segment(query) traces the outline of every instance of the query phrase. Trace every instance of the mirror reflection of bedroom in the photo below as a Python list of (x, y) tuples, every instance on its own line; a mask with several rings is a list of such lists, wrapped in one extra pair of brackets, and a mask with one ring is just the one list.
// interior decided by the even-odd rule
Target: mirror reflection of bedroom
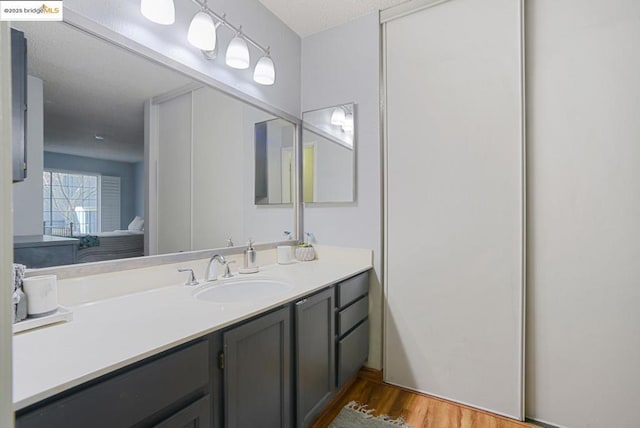
[(14, 260), (33, 268), (143, 256), (145, 227), (144, 102), (153, 97), (192, 83), (190, 79), (61, 23), (16, 23), (15, 27), (24, 32), (27, 40), (27, 179), (14, 185)]
[[(61, 22), (11, 23), (26, 38), (27, 110), (26, 116), (27, 178), (13, 184), (14, 262), (37, 268), (226, 247), (231, 242), (241, 246), (250, 238), (259, 243), (281, 240), (284, 232), (293, 229), (293, 208), (291, 204), (263, 206), (254, 204), (254, 124), (277, 119), (274, 115), (187, 77), (178, 72)], [(292, 146), (295, 125), (282, 119), (291, 141), (278, 143)]]

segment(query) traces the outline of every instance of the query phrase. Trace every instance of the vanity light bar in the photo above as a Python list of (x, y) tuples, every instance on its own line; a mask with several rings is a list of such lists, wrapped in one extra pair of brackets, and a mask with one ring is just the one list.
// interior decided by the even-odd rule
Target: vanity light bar
[(266, 55), (269, 53), (269, 47), (265, 48), (248, 36), (242, 32), (241, 26), (237, 27), (233, 25), (226, 19), (226, 15), (224, 13), (222, 16), (210, 9), (205, 1), (202, 2), (198, 0), (192, 0), (193, 3), (197, 5), (205, 12), (224, 26), (232, 30), (235, 34), (239, 34), (243, 39), (255, 47), (259, 50)]
[[(227, 49), (226, 62), (228, 66), (240, 69), (245, 69), (249, 67), (250, 58), (248, 49), (245, 42), (250, 44), (260, 51), (263, 55), (258, 61), (255, 68), (253, 77), (256, 82), (263, 85), (271, 85), (275, 83), (275, 66), (270, 56), (270, 47), (264, 47), (242, 32), (242, 26), (236, 27), (227, 20), (225, 13), (221, 16), (209, 8), (206, 0), (192, 0), (200, 9), (191, 21), (189, 39), (191, 44), (199, 48), (207, 59), (215, 59), (216, 30), (220, 25), (225, 26), (234, 32), (235, 36)], [(166, 25), (172, 24), (175, 19), (159, 19), (155, 16), (154, 9), (145, 6), (151, 0), (141, 0), (141, 11), (146, 18), (154, 22)], [(173, 0), (162, 0), (166, 7), (168, 3), (173, 7)], [(205, 21), (207, 15), (213, 19), (214, 25)], [(203, 46), (214, 47), (210, 50), (202, 49)], [(207, 35), (207, 30), (212, 33)], [(211, 40), (206, 40), (207, 36)]]

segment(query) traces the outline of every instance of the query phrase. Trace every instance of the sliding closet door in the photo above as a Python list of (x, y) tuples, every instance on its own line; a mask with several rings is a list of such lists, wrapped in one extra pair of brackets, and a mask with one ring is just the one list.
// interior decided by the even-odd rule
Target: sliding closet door
[(192, 247), (191, 232), (192, 210), (191, 192), (192, 150), (192, 94), (190, 92), (158, 104), (158, 146), (157, 175), (157, 254), (163, 254), (184, 251), (190, 251)]
[(386, 260), (385, 378), (388, 382), (516, 418), (522, 419), (523, 353), (523, 202), (524, 198), (521, 39), (521, 4), (519, 0), (450, 0), (397, 18), (384, 13), (387, 136), (385, 164)]

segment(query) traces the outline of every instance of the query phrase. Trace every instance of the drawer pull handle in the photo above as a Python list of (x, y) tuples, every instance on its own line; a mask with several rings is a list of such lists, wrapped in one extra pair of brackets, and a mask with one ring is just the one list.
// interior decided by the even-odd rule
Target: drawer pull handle
[(296, 305), (301, 305), (307, 302), (307, 299), (303, 299), (303, 300), (297, 302)]

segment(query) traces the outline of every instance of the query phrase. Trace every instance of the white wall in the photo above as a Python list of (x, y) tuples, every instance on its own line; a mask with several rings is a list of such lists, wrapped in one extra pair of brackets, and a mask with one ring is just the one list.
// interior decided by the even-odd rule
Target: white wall
[(64, 6), (140, 44), (144, 45), (209, 77), (291, 114), (297, 116), (300, 110), (300, 38), (257, 0), (208, 0), (210, 8), (220, 14), (226, 13), (229, 21), (235, 25), (242, 25), (246, 34), (265, 46), (271, 46), (271, 55), (276, 67), (276, 83), (272, 86), (265, 86), (255, 83), (252, 78), (253, 68), (260, 55), (254, 48), (250, 48), (252, 66), (246, 70), (232, 69), (224, 64), (224, 54), (229, 41), (234, 35), (226, 28), (218, 28), (218, 46), (222, 48), (214, 61), (206, 60), (198, 49), (192, 47), (186, 39), (189, 23), (199, 8), (190, 1), (175, 1), (176, 13), (176, 22), (170, 26), (159, 25), (149, 21), (140, 14), (140, 0), (123, 1), (119, 0), (65, 0)]
[(32, 76), (28, 76), (27, 87), (27, 102), (28, 106), (27, 117), (27, 162), (28, 166), (27, 177), (24, 181), (13, 184), (13, 235), (39, 235), (43, 233), (43, 186), (42, 182), (44, 159), (43, 102), (43, 84), (42, 80)]
[(370, 293), (371, 338), (368, 366), (381, 369), (381, 328), (381, 199), (379, 93), (380, 66), (379, 21), (377, 12), (332, 29), (304, 38), (302, 42), (302, 112), (350, 102), (356, 102), (357, 164), (357, 199), (355, 203), (329, 206), (305, 206), (304, 211), (304, 231), (314, 233), (317, 243), (374, 249), (374, 273)]
[(598, 1), (592, 0), (537, 0), (526, 2), (528, 106), (529, 214), (529, 253), (526, 402), (528, 416), (560, 426), (575, 428), (615, 427), (629, 428), (638, 426), (637, 403), (640, 396), (640, 16), (640, 2), (633, 0)]

